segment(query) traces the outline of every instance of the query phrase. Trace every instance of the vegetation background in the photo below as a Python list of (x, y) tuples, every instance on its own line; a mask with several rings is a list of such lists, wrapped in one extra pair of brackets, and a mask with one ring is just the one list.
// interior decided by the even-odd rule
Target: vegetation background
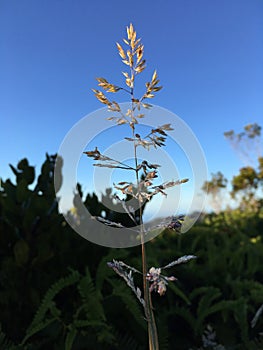
[[(53, 185), (53, 175), (56, 156), (46, 154), (46, 160), (42, 166), (40, 174), (35, 174), (35, 170), (26, 158), (11, 168), (17, 180), (13, 183), (8, 179), (3, 181), (0, 194), (0, 318), (1, 325), (0, 349), (147, 349), (146, 325), (139, 306), (124, 282), (115, 277), (105, 263), (113, 259), (120, 259), (132, 266), (140, 266), (139, 247), (119, 250), (93, 245), (76, 234), (58, 211)], [(259, 168), (245, 167), (232, 180), (231, 195), (239, 195), (239, 205), (235, 209), (227, 208), (219, 211), (201, 215), (199, 222), (188, 232), (181, 235), (168, 229), (147, 244), (149, 265), (158, 266), (168, 263), (167, 258), (194, 253), (199, 258), (185, 266), (176, 267), (175, 275), (179, 281), (171, 283), (165, 297), (153, 296), (159, 333), (161, 349), (262, 349), (262, 317), (258, 311), (263, 303), (263, 278), (262, 274), (263, 254), (262, 232), (263, 228), (262, 197), (262, 157), (260, 162)], [(106, 210), (94, 193), (82, 199), (93, 215), (99, 215)], [(215, 174), (207, 184), (212, 199), (226, 186), (221, 175)], [(125, 223), (127, 216), (115, 218)], [(251, 171), (254, 177), (252, 182)]]

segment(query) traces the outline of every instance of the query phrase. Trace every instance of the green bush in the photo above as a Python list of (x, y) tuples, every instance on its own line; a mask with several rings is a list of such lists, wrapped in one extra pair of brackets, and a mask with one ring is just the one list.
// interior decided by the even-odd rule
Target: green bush
[[(0, 196), (0, 310), (0, 349), (125, 349), (147, 349), (147, 333), (142, 311), (128, 288), (107, 266), (106, 262), (116, 258), (140, 269), (140, 247), (118, 250), (101, 247), (84, 240), (69, 227), (58, 210), (53, 187), (53, 171), (56, 157), (47, 155), (40, 174), (36, 179), (34, 170), (25, 159), (12, 169), (16, 177), (15, 185), (9, 180), (3, 181)], [(178, 281), (170, 283), (165, 299), (153, 294), (161, 349), (196, 349), (202, 347), (202, 338), (209, 324), (216, 331), (216, 341), (227, 349), (261, 349), (259, 335), (263, 325), (261, 317), (252, 329), (251, 322), (257, 310), (263, 303), (263, 270), (262, 218), (260, 213), (254, 214), (234, 210), (207, 216), (186, 234), (180, 234), (167, 230), (147, 244), (149, 265), (164, 266), (170, 256), (179, 257), (193, 252), (199, 257), (187, 265), (174, 268), (174, 274)], [(84, 199), (86, 206), (97, 198), (91, 195)]]

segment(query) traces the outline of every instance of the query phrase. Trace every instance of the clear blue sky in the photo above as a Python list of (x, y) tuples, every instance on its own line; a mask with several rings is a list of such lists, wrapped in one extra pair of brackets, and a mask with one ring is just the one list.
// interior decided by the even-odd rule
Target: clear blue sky
[(153, 70), (157, 68), (163, 89), (153, 102), (179, 115), (192, 128), (205, 152), (209, 172), (220, 170), (228, 176), (234, 175), (242, 165), (223, 138), (223, 132), (232, 129), (240, 132), (245, 124), (256, 122), (263, 125), (263, 4), (262, 0), (198, 0), (134, 1), (130, 2), (117, 0), (106, 1), (70, 0), (0, 0), (0, 105), (1, 133), (0, 176), (4, 179), (12, 175), (7, 163), (15, 164), (25, 156), (39, 170), (40, 164), (45, 160), (45, 151), (54, 155), (68, 130), (82, 117), (101, 107), (91, 91), (96, 85), (95, 77), (102, 76), (113, 82), (120, 82), (120, 72), (124, 69), (116, 50), (115, 42), (123, 39), (127, 25), (132, 22), (144, 44), (148, 68), (144, 76), (149, 79)]

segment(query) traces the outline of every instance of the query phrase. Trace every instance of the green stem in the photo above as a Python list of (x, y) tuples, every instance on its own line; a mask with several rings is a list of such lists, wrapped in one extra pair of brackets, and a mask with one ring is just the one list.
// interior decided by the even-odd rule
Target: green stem
[(145, 232), (144, 231), (142, 227), (141, 232), (141, 242), (142, 258), (143, 280), (144, 297), (145, 303), (145, 315), (147, 320), (148, 326), (148, 334), (149, 346), (149, 350), (159, 350), (158, 334), (157, 331), (155, 319), (152, 305), (151, 294), (149, 287), (149, 283), (147, 279), (146, 280), (147, 272), (147, 262), (145, 246), (144, 237)]
[[(149, 287), (149, 282), (146, 277), (147, 277), (148, 266), (147, 265), (147, 260), (144, 236), (145, 238), (145, 233), (142, 216), (142, 207), (139, 201), (139, 212), (140, 234), (141, 244), (142, 262), (143, 282), (144, 298), (145, 302), (144, 311), (148, 326), (148, 330), (149, 350), (159, 350), (159, 346), (157, 329), (153, 310), (151, 297), (151, 293)], [(138, 163), (137, 150), (135, 143), (134, 144), (134, 156), (135, 160), (136, 178), (137, 184), (138, 194), (140, 194), (139, 181), (139, 170), (137, 170)], [(135, 133), (133, 128), (133, 138)]]

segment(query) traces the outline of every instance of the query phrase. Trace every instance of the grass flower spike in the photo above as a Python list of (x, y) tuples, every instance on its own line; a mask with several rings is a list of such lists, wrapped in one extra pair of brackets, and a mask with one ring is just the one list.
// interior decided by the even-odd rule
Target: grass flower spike
[[(164, 295), (167, 289), (168, 283), (176, 280), (175, 276), (166, 276), (161, 273), (163, 270), (188, 261), (196, 256), (184, 256), (163, 267), (148, 267), (145, 243), (145, 238), (149, 231), (156, 227), (145, 229), (143, 221), (143, 205), (157, 195), (167, 196), (166, 189), (186, 183), (189, 179), (181, 179), (157, 183), (159, 176), (158, 170), (161, 165), (149, 162), (147, 159), (139, 160), (138, 152), (141, 147), (149, 151), (165, 146), (166, 139), (169, 131), (173, 130), (171, 124), (167, 123), (154, 127), (144, 135), (140, 134), (137, 129), (140, 120), (144, 118), (143, 110), (153, 108), (148, 100), (153, 98), (162, 88), (159, 84), (159, 79), (156, 69), (152, 74), (151, 79), (145, 83), (145, 89), (141, 96), (136, 96), (135, 92), (137, 76), (145, 70), (146, 64), (144, 57), (144, 47), (132, 24), (127, 27), (127, 37), (123, 41), (127, 49), (117, 42), (117, 50), (126, 69), (122, 72), (124, 79), (124, 86), (116, 85), (101, 77), (97, 78), (98, 86), (103, 90), (93, 89), (95, 96), (102, 104), (106, 105), (108, 110), (112, 115), (107, 119), (117, 125), (128, 125), (132, 133), (124, 139), (132, 144), (134, 164), (132, 165), (117, 160), (102, 154), (97, 147), (92, 151), (86, 151), (85, 154), (96, 162), (93, 166), (125, 170), (134, 174), (134, 182), (122, 180), (113, 186), (125, 199), (116, 194), (112, 197), (120, 203), (134, 224), (134, 228), (130, 227), (128, 229), (137, 230), (141, 246), (141, 255), (142, 267), (141, 271), (122, 262), (114, 260), (107, 263), (128, 285), (142, 306), (148, 327), (149, 350), (159, 350), (158, 336), (151, 296), (153, 292), (157, 292), (160, 296)], [(169, 217), (165, 222), (157, 226), (158, 228), (169, 229), (179, 233), (184, 220), (183, 216)], [(130, 101), (130, 107), (124, 112), (118, 103), (109, 97), (110, 94), (115, 94), (121, 91), (127, 93)], [(95, 217), (95, 219), (106, 225), (117, 229), (123, 227), (123, 223), (113, 222), (108, 218)], [(143, 290), (135, 285), (133, 274), (139, 274), (142, 278)], [(131, 198), (137, 203), (138, 211), (136, 215), (133, 207), (126, 204), (126, 198)]]

